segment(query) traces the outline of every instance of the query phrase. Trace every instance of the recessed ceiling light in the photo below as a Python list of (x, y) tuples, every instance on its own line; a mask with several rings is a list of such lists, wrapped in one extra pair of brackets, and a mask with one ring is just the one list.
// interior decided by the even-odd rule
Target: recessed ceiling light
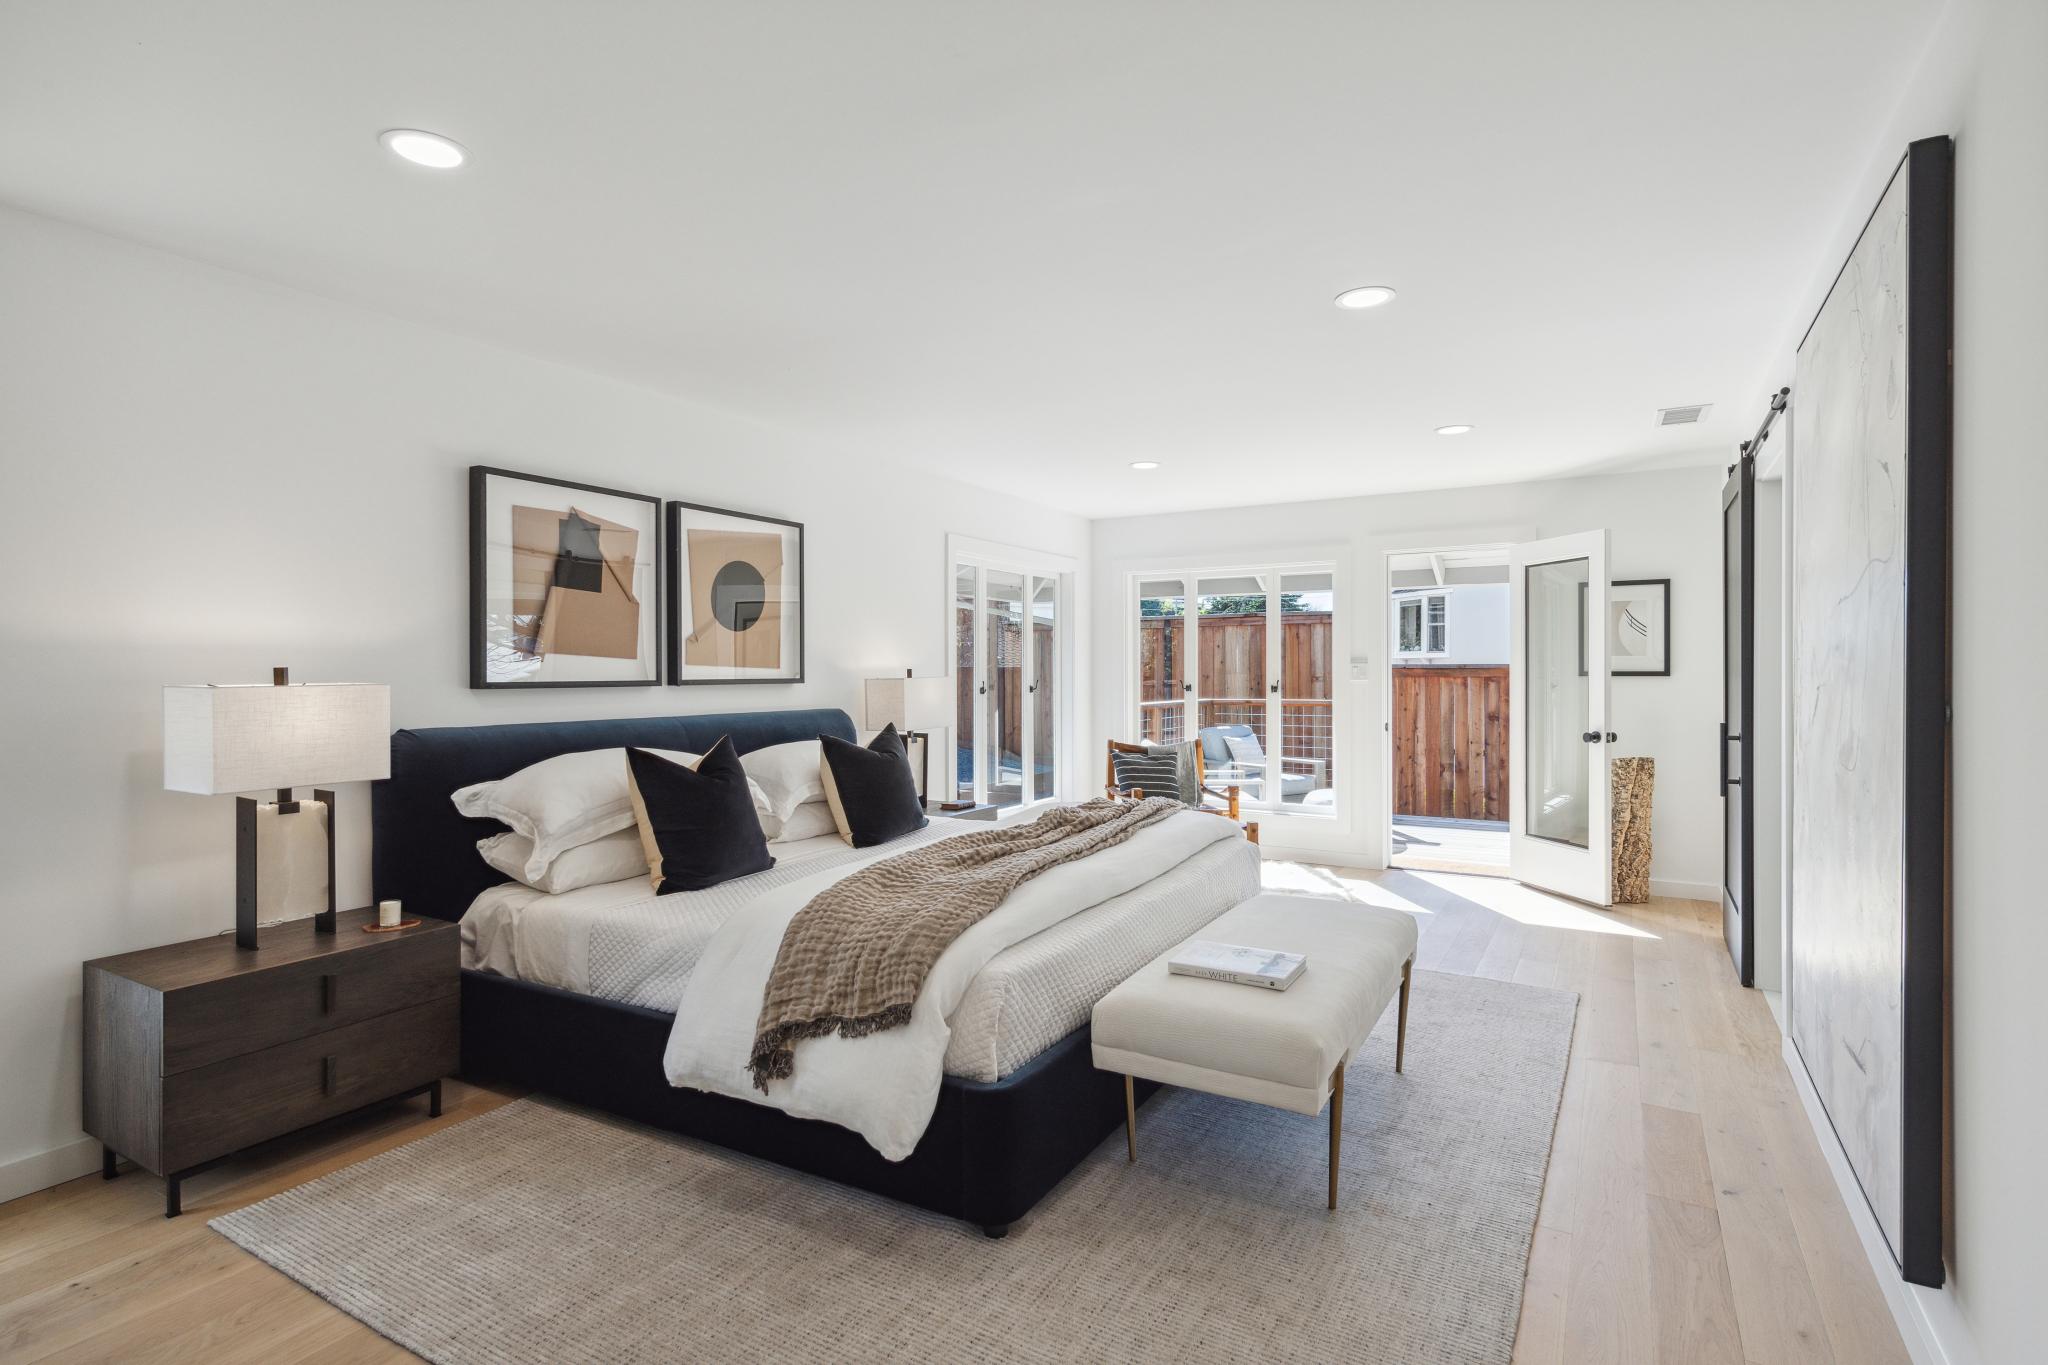
[(1160, 466), (1158, 461), (1133, 461), (1130, 466), (1133, 470), (1144, 471), (1157, 470)]
[(1369, 285), (1346, 290), (1337, 295), (1334, 301), (1337, 307), (1349, 310), (1369, 309), (1386, 304), (1395, 298), (1396, 292), (1393, 288), (1382, 285)]
[(1436, 434), (1447, 437), (1466, 434), (1474, 430), (1473, 426), (1468, 424), (1453, 424), (1440, 427), (1436, 429)]
[(411, 163), (432, 169), (443, 170), (460, 167), (466, 160), (466, 151), (452, 140), (430, 132), (408, 129), (391, 129), (380, 134), (380, 141), (388, 150)]

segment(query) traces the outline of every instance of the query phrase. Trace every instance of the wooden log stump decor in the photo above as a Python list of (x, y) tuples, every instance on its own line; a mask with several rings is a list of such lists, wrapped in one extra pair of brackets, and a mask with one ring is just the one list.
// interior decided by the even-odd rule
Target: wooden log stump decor
[(1654, 783), (1654, 759), (1647, 757), (1625, 757), (1612, 760), (1612, 890), (1614, 903), (1627, 904), (1647, 902), (1650, 898), (1652, 799)]

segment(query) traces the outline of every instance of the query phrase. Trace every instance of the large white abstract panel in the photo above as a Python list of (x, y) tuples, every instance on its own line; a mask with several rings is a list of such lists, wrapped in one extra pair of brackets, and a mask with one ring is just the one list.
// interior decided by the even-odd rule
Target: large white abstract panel
[(1903, 790), (1907, 320), (1907, 176), (1896, 176), (1799, 351), (1793, 402), (1792, 485), (1792, 962), (1789, 995), (1792, 1037), (1881, 1227), (1895, 1251), (1901, 1246)]

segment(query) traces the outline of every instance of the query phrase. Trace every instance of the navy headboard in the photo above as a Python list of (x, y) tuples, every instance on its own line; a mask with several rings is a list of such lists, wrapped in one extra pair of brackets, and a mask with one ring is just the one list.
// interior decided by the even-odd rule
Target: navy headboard
[(407, 913), (459, 920), (480, 891), (507, 879), (484, 862), (475, 847), (478, 840), (505, 829), (498, 821), (461, 816), (449, 798), (455, 790), (474, 783), (502, 779), (533, 763), (563, 753), (631, 746), (702, 752), (728, 734), (740, 752), (828, 734), (852, 741), (856, 734), (850, 716), (838, 709), (795, 710), (399, 730), (392, 736), (391, 777), (373, 783), (373, 886), (376, 899), (403, 899)]

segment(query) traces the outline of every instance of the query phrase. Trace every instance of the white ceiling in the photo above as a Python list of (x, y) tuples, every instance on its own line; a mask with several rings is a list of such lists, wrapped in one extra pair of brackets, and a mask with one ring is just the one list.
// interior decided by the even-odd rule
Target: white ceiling
[[(635, 3), (204, 0), (8, 0), (0, 10), (0, 201), (809, 431), (856, 457), (896, 460), (1093, 516), (1719, 461), (1760, 417), (1774, 354), (1940, 0), (1263, 3)], [(387, 126), (427, 127), (467, 144), (471, 166), (440, 175), (395, 164), (375, 140)], [(1340, 313), (1330, 297), (1363, 282), (1396, 285), (1400, 299), (1373, 312)], [(1704, 426), (1657, 431), (1656, 408), (1711, 401)], [(1478, 426), (1461, 439), (1431, 434), (1452, 421)]]

